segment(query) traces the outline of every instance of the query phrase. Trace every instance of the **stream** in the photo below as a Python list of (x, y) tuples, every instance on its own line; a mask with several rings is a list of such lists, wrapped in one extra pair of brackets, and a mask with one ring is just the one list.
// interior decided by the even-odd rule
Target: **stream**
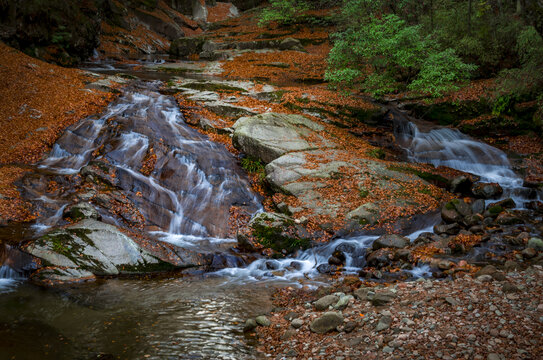
[[(210, 275), (164, 276), (147, 279), (138, 278), (99, 280), (93, 283), (46, 289), (24, 282), (25, 277), (32, 269), (27, 259), (11, 245), (4, 243), (0, 258), (0, 353), (12, 353), (18, 359), (91, 359), (95, 358), (226, 359), (258, 358), (252, 339), (241, 334), (242, 323), (247, 317), (258, 315), (271, 306), (269, 296), (275, 287), (309, 278), (308, 283), (318, 284), (318, 266), (326, 263), (333, 251), (339, 248), (347, 254), (345, 272), (354, 274), (363, 267), (363, 253), (378, 236), (359, 236), (346, 239), (338, 239), (320, 247), (302, 252), (293, 257), (279, 260), (260, 259), (248, 264), (232, 262), (229, 266)], [(89, 164), (115, 173), (111, 180), (136, 207), (146, 221), (141, 226), (153, 238), (182, 247), (199, 251), (224, 251), (227, 255), (229, 245), (234, 241), (228, 231), (229, 209), (237, 205), (251, 215), (262, 209), (259, 197), (252, 192), (247, 177), (239, 167), (237, 159), (224, 148), (185, 124), (174, 98), (161, 94), (159, 81), (136, 81), (101, 115), (85, 119), (67, 129), (54, 146), (48, 157), (36, 165), (34, 173), (23, 180), (23, 194), (38, 204), (42, 217), (31, 229), (25, 229), (23, 239), (39, 236), (53, 227), (66, 224), (61, 215), (73, 199), (87, 196), (77, 173), (98, 176), (88, 169)], [(505, 190), (505, 196), (514, 198), (520, 208), (528, 199), (541, 199), (541, 195), (522, 187), (522, 179), (513, 172), (506, 155), (502, 151), (472, 139), (455, 130), (444, 128), (425, 129), (411, 121), (395, 125), (396, 134), (410, 161), (446, 166), (478, 175), (485, 182), (498, 182)], [(412, 241), (422, 232), (430, 231), (440, 218), (431, 216), (408, 236)], [(154, 170), (146, 176), (140, 171), (151, 153), (157, 155)], [(429, 275), (429, 267), (421, 266), (410, 271), (413, 278)], [(102, 220), (120, 226), (118, 219), (102, 209)], [(46, 186), (53, 181), (63, 188), (52, 197)], [(137, 218), (127, 216), (125, 220), (137, 222)]]

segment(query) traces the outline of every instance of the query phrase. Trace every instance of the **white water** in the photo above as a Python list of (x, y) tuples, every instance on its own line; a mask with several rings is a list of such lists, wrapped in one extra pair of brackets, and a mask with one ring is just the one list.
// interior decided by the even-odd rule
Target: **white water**
[[(262, 209), (259, 201), (250, 189), (247, 179), (240, 177), (235, 158), (223, 147), (186, 125), (175, 100), (156, 91), (160, 83), (148, 83), (143, 90), (129, 90), (99, 118), (88, 118), (69, 128), (54, 146), (48, 158), (40, 163), (40, 167), (58, 174), (76, 174), (93, 159), (104, 160), (114, 167), (118, 184), (136, 203), (146, 220), (159, 227), (161, 231), (153, 232), (165, 241), (178, 245), (197, 247), (198, 242), (217, 243), (234, 240), (225, 238), (230, 205), (241, 203), (253, 212)], [(157, 156), (156, 168), (149, 176), (141, 173), (142, 162), (152, 146)], [(54, 220), (44, 220), (35, 226), (41, 230), (54, 225)], [(92, 155), (99, 147), (104, 155)], [(36, 201), (48, 201), (41, 196)]]
[[(346, 257), (345, 265), (342, 269), (344, 274), (355, 274), (363, 268), (365, 264), (365, 252), (379, 236), (359, 236), (346, 239), (339, 239), (318, 247), (301, 252), (296, 256), (290, 258), (278, 259), (260, 259), (255, 261), (245, 268), (229, 268), (220, 270), (214, 274), (229, 278), (231, 282), (240, 283), (267, 280), (282, 281), (295, 284), (302, 279), (311, 280), (319, 277), (319, 273), (317, 269), (320, 265), (328, 264), (328, 260), (336, 249), (342, 250)], [(426, 265), (422, 265), (411, 270), (405, 271), (415, 278), (426, 276), (430, 275), (430, 268)], [(432, 231), (432, 225), (423, 229), (417, 231), (407, 236), (412, 241), (418, 237), (421, 233)]]
[[(445, 166), (480, 176), (482, 182), (494, 182), (500, 184), (504, 190), (504, 196), (513, 198), (518, 206), (522, 206), (526, 200), (526, 195), (530, 190), (522, 188), (523, 180), (512, 170), (510, 162), (504, 152), (491, 146), (473, 139), (455, 129), (439, 128), (423, 132), (412, 122), (396, 123), (395, 132), (399, 144), (404, 147), (411, 162), (428, 163), (436, 166)], [(338, 246), (350, 246), (350, 251), (344, 251), (346, 258), (344, 274), (355, 273), (363, 267), (365, 251), (378, 236), (360, 236), (347, 239), (340, 239), (314, 249), (305, 251), (295, 257), (278, 260), (259, 259), (245, 268), (233, 268), (221, 270), (217, 274), (230, 277), (234, 281), (258, 281), (264, 279), (272, 279), (290, 282), (304, 278), (311, 279), (318, 275), (317, 266), (327, 264), (329, 258)], [(415, 278), (431, 275), (430, 268), (426, 265), (422, 265), (407, 271)], [(432, 232), (434, 224), (416, 231), (408, 236), (412, 241), (425, 232)]]
[(444, 128), (436, 128), (423, 132), (414, 122), (396, 122), (395, 127), (395, 134), (398, 142), (407, 152), (408, 158), (410, 162), (427, 163), (436, 166), (445, 166), (479, 176), (481, 182), (490, 183), (497, 183), (505, 190), (502, 198), (511, 197), (515, 201), (518, 207), (522, 208), (525, 201), (540, 198), (540, 194), (535, 194), (532, 190), (523, 188), (523, 179), (513, 171), (509, 160), (504, 152), (485, 143), (475, 140), (456, 129)]
[(11, 291), (15, 288), (17, 284), (25, 279), (16, 271), (7, 265), (2, 265), (0, 268), (0, 294)]

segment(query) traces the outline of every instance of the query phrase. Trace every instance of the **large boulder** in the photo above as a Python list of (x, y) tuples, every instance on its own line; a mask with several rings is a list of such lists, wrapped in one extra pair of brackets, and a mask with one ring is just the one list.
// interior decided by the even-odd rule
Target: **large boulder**
[(396, 248), (398, 249), (407, 247), (410, 243), (410, 240), (406, 237), (395, 234), (388, 234), (380, 237), (374, 241), (372, 246), (373, 250), (377, 250), (383, 248)]
[[(294, 115), (274, 113), (265, 113), (256, 116), (239, 118), (233, 126), (234, 130), (233, 143), (235, 147), (247, 154), (268, 163), (287, 153), (295, 151), (304, 151), (336, 146), (334, 144), (326, 141), (317, 133), (324, 130), (323, 126), (312, 121), (301, 115)], [(309, 140), (309, 135), (313, 135), (314, 139)]]
[(503, 188), (499, 184), (495, 183), (477, 183), (472, 186), (471, 191), (475, 197), (485, 199), (489, 199), (497, 197), (503, 193)]
[(196, 55), (201, 53), (206, 39), (203, 37), (183, 37), (172, 41), (170, 45), (169, 54), (174, 57), (181, 58), (187, 58), (192, 55)]
[[(153, 253), (152, 247), (161, 248), (147, 244), (142, 244), (133, 240), (114, 226), (91, 219), (86, 219), (74, 225), (64, 228), (54, 230), (25, 246), (24, 251), (42, 260), (45, 269), (37, 273), (36, 280), (43, 281), (74, 281), (88, 278), (95, 275), (99, 276), (140, 273), (167, 270), (177, 267), (197, 266), (203, 259), (195, 255), (191, 257), (189, 254), (179, 255), (175, 260), (173, 254), (166, 254), (166, 247), (162, 248), (159, 253)], [(165, 261), (168, 257), (172, 257), (172, 264)]]
[(287, 252), (289, 253), (301, 248), (307, 248), (310, 243), (310, 235), (303, 227), (295, 223), (294, 219), (288, 216), (282, 214), (267, 212), (255, 214), (248, 225), (252, 232), (251, 235), (255, 237), (258, 242), (264, 246), (275, 250), (279, 252)]

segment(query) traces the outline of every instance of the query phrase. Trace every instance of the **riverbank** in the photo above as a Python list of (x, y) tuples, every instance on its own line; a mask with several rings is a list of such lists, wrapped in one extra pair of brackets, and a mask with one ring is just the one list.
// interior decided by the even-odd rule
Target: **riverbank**
[(269, 325), (255, 328), (261, 343), (259, 350), (277, 359), (328, 359), (332, 357), (344, 359), (460, 359), (496, 360), (501, 359), (537, 359), (543, 350), (540, 334), (543, 329), (543, 303), (541, 299), (543, 272), (541, 266), (532, 266), (522, 271), (516, 270), (517, 264), (511, 263), (503, 270), (497, 270), (492, 266), (485, 267), (472, 276), (467, 275), (453, 280), (434, 280), (430, 279), (392, 284), (360, 283), (360, 279), (349, 277), (313, 292), (289, 289), (276, 292), (274, 300), (275, 310), (268, 314)]
[(0, 166), (0, 217), (4, 226), (8, 221), (27, 222), (37, 218), (30, 203), (22, 199), (14, 184), (29, 170), (28, 166), (32, 165), (46, 154), (66, 128), (83, 118), (100, 112), (115, 98), (113, 82), (108, 92), (107, 87), (97, 88), (91, 85), (104, 77), (95, 77), (77, 69), (69, 69), (50, 64), (28, 56), (0, 42), (0, 75), (4, 84), (0, 89), (0, 96), (3, 100), (0, 104)]

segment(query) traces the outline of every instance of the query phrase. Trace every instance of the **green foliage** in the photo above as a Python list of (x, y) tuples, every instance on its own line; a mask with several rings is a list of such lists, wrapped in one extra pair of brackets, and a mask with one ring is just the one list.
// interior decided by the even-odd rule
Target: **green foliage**
[(249, 156), (247, 157), (246, 157), (241, 160), (241, 164), (242, 168), (246, 170), (249, 174), (250, 173), (258, 175), (259, 179), (262, 180), (265, 178), (265, 167), (263, 163), (258, 159)]
[(376, 149), (372, 149), (367, 152), (368, 156), (379, 159), (385, 159), (386, 155), (385, 151), (383, 149), (377, 148)]
[[(475, 66), (464, 64), (453, 49), (441, 49), (439, 45), (432, 37), (424, 35), (421, 25), (409, 25), (396, 14), (387, 14), (380, 17), (370, 16), (375, 10), (375, 2), (362, 0), (348, 0), (343, 11), (343, 16), (347, 17), (345, 29), (334, 35), (334, 46), (330, 53), (328, 61), (329, 67), (324, 78), (336, 87), (352, 87), (378, 95), (406, 89), (426, 92), (436, 96), (455, 87), (457, 82), (468, 78), (471, 72), (475, 70)], [(355, 20), (354, 12), (370, 14), (368, 18)]]
[(449, 48), (443, 51), (430, 54), (426, 60), (422, 62), (420, 71), (417, 77), (408, 87), (411, 90), (426, 92), (436, 95), (440, 95), (446, 92), (457, 89), (458, 82), (469, 78), (471, 73), (475, 71), (477, 67), (472, 64), (465, 64), (456, 54), (454, 49)]
[(260, 16), (259, 25), (262, 26), (266, 25), (271, 22), (277, 22), (282, 25), (287, 25), (295, 23), (299, 20), (303, 13), (311, 8), (308, 2), (304, 0), (270, 0), (270, 6), (263, 10)]

